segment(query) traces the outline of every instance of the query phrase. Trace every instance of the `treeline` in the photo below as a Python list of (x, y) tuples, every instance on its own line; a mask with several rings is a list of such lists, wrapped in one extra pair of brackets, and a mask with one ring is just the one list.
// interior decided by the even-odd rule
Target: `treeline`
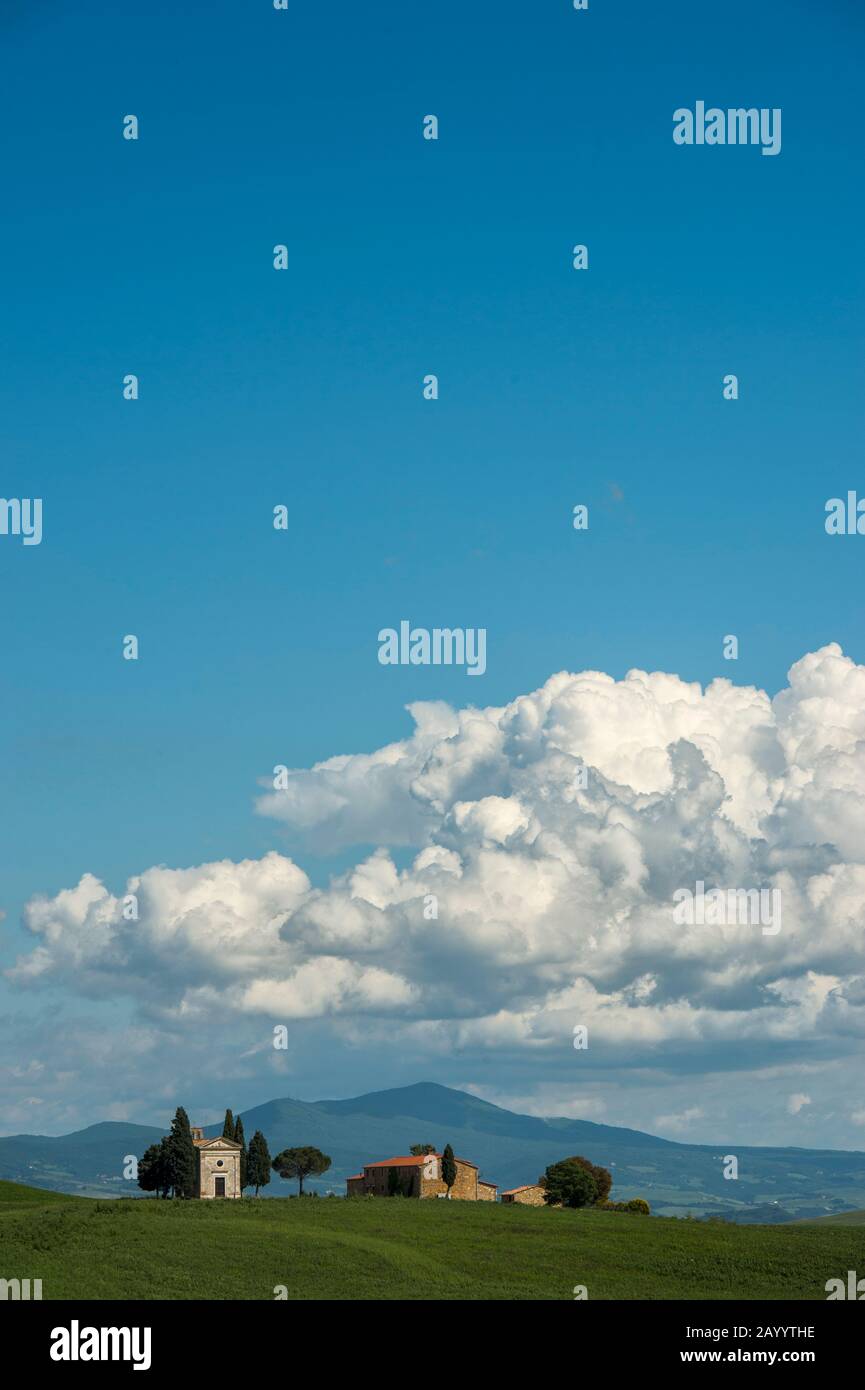
[[(169, 1134), (146, 1150), (138, 1164), (138, 1185), (143, 1191), (155, 1193), (157, 1198), (195, 1198), (199, 1192), (199, 1151), (194, 1144), (188, 1114), (182, 1106), (177, 1108)], [(316, 1148), (308, 1146), (286, 1149), (272, 1159), (262, 1131), (256, 1131), (247, 1148), (241, 1116), (235, 1118), (229, 1108), (225, 1116), (222, 1137), (240, 1144), (240, 1192), (252, 1187), (257, 1198), (261, 1188), (270, 1183), (272, 1170), (284, 1179), (298, 1179), (300, 1196), (305, 1178), (323, 1173), (331, 1167), (331, 1158)]]
[[(147, 1149), (138, 1163), (138, 1185), (143, 1191), (155, 1193), (157, 1197), (194, 1198), (199, 1192), (199, 1153), (193, 1141), (188, 1115), (183, 1107), (177, 1108), (168, 1136)], [(241, 1191), (253, 1186), (257, 1197), (261, 1188), (270, 1182), (271, 1158), (266, 1140), (261, 1131), (256, 1131), (247, 1148), (241, 1116), (234, 1118), (230, 1110), (226, 1110), (222, 1137), (240, 1144), (240, 1179)]]

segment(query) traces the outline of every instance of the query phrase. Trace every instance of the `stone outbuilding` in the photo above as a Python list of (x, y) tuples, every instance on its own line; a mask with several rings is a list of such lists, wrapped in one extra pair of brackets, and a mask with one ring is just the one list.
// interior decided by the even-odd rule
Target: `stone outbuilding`
[[(447, 1196), (447, 1188), (441, 1176), (442, 1153), (432, 1153), (424, 1155), (398, 1156), (364, 1165), (362, 1172), (347, 1179), (347, 1196), (388, 1196), (398, 1194), (408, 1197), (422, 1199)], [(477, 1164), (455, 1157), (457, 1176), (450, 1192), (451, 1200), (496, 1201), (497, 1185), (479, 1179)]]
[(538, 1184), (531, 1184), (504, 1191), (501, 1195), (501, 1203), (514, 1204), (520, 1204), (534, 1206), (540, 1206), (545, 1205), (544, 1195), (545, 1189)]
[(242, 1197), (240, 1164), (241, 1144), (222, 1137), (206, 1139), (201, 1128), (192, 1126), (191, 1131), (198, 1158), (197, 1196), (202, 1199), (229, 1198), (238, 1199)]

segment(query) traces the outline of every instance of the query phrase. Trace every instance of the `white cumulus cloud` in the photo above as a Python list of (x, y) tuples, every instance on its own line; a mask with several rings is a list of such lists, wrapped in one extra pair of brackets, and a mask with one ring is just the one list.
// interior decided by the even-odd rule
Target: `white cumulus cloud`
[[(432, 1056), (498, 1054), (574, 1067), (573, 1026), (588, 1027), (588, 1059), (713, 1054), (820, 1043), (843, 1050), (865, 1030), (865, 672), (832, 644), (799, 659), (778, 696), (718, 678), (706, 688), (668, 673), (632, 671), (618, 681), (601, 672), (561, 673), (505, 706), (455, 710), (441, 703), (413, 704), (414, 733), (371, 754), (345, 754), (288, 774), (286, 791), (266, 790), (257, 807), (313, 849), (375, 844), (376, 850), (320, 888), (283, 853), (181, 869), (146, 868), (116, 895), (90, 874), (54, 897), (32, 899), (24, 919), (36, 942), (8, 973), (22, 987), (56, 981), (86, 997), (130, 995), (147, 1016), (200, 1025), (203, 1019), (328, 1019), (368, 1041), (378, 1036)], [(709, 889), (776, 889), (783, 903), (783, 929), (774, 936), (747, 922), (684, 926), (673, 920), (673, 893), (700, 881)], [(121, 906), (129, 893), (137, 898), (138, 920), (125, 920)]]

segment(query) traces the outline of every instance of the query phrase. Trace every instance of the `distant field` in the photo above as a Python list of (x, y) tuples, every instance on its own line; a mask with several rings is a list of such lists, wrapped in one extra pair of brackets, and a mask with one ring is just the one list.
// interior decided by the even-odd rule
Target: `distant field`
[[(823, 1226), (865, 1226), (865, 1209), (846, 1212), (810, 1219), (807, 1224)], [(805, 1223), (796, 1222), (797, 1226)], [(860, 1263), (865, 1262), (860, 1256)]]
[(358, 1201), (319, 1199), (228, 1202), (92, 1201), (0, 1183), (0, 1277), (42, 1279), (44, 1299), (273, 1299), (275, 1286), (286, 1285), (291, 1300), (571, 1300), (575, 1284), (587, 1285), (589, 1299), (825, 1299), (825, 1282), (862, 1265), (862, 1234), (854, 1228), (824, 1223), (761, 1227), (711, 1224), (617, 1214), (394, 1199)]

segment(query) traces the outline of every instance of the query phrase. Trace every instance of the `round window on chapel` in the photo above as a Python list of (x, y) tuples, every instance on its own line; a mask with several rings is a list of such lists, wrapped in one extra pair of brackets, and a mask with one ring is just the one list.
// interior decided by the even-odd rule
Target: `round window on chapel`
[(216, 1166), (219, 1167), (225, 1166), (223, 1164), (223, 1160), (217, 1160)]

